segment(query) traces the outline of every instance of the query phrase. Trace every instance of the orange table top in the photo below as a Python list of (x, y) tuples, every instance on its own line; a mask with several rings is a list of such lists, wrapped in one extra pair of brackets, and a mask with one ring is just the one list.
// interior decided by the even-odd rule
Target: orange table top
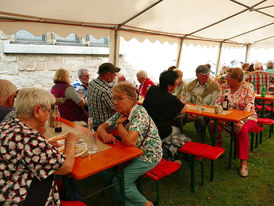
[[(205, 116), (217, 119), (225, 120), (230, 121), (236, 121), (236, 122), (246, 118), (254, 114), (252, 113), (254, 112), (248, 112), (240, 110), (230, 109), (227, 111), (232, 111), (228, 114), (218, 114), (209, 112), (205, 112), (203, 111), (199, 112), (199, 111), (187, 108), (186, 111), (188, 113), (189, 113), (197, 115)], [(203, 105), (203, 107), (211, 108), (215, 108), (212, 106)], [(185, 105), (194, 105), (196, 104), (192, 104), (188, 103)]]
[(256, 95), (255, 98), (258, 99), (272, 100), (274, 100), (274, 95), (265, 95), (265, 97), (261, 97), (260, 95)]
[[(112, 148), (92, 154), (88, 156), (81, 158), (83, 157), (78, 157), (75, 159), (75, 163), (71, 174), (75, 179), (80, 180), (88, 177), (122, 163), (141, 155), (143, 151), (133, 146), (129, 147), (124, 145), (124, 144), (117, 140), (116, 144), (109, 144)], [(62, 118), (61, 121), (70, 126), (74, 128), (83, 132), (88, 132), (88, 129), (69, 121)]]

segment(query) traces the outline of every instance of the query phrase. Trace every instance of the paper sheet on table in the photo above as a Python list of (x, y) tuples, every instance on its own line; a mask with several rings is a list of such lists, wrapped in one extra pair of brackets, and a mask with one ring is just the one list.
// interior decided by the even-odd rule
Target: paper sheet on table
[[(70, 127), (63, 123), (62, 124), (62, 132), (60, 133), (56, 133), (54, 130), (54, 128), (49, 127), (48, 123), (46, 126), (46, 133), (45, 131), (44, 136), (47, 138), (45, 139), (49, 139), (54, 136), (64, 135), (70, 132), (71, 132), (75, 133), (78, 137), (79, 139), (83, 139), (85, 143), (85, 141), (87, 138), (87, 134), (84, 133), (80, 131), (75, 130), (74, 128)], [(98, 146), (97, 152), (106, 150), (111, 148), (112, 147), (98, 140), (97, 142)], [(89, 155), (86, 151), (81, 157), (83, 157)]]
[[(202, 107), (202, 112), (215, 113), (215, 109), (213, 108)], [(187, 105), (188, 110), (189, 109), (198, 111), (196, 107), (196, 105)], [(230, 111), (223, 111), (220, 113), (218, 114), (226, 115), (232, 112)]]

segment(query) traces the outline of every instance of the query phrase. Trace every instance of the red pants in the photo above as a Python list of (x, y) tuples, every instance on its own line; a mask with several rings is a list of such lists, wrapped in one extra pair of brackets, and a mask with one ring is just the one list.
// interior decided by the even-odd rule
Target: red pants
[(235, 135), (236, 137), (237, 154), (239, 159), (241, 159), (245, 160), (249, 159), (249, 140), (248, 133), (252, 128), (256, 126), (257, 122), (253, 120), (249, 120), (243, 125), (239, 133)]

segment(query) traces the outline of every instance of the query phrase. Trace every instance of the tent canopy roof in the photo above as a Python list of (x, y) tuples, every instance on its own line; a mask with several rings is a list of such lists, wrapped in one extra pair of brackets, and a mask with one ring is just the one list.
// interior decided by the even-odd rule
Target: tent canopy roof
[(79, 1), (75, 0), (48, 0), (44, 1), (30, 0), (1, 0), (0, 17), (0, 29), (9, 34), (14, 33), (20, 29), (24, 29), (29, 31), (36, 35), (40, 35), (48, 31), (53, 31), (65, 37), (70, 33), (75, 33), (80, 37), (90, 33), (97, 37), (104, 35), (115, 28), (126, 31), (130, 31), (132, 38), (136, 36), (136, 32), (139, 34), (152, 34), (160, 40), (169, 37), (183, 37), (193, 39), (198, 39), (209, 40), (232, 43), (249, 44), (257, 44), (263, 47), (274, 47), (274, 0), (194, 0), (190, 1), (186, 0), (138, 0), (83, 0)]

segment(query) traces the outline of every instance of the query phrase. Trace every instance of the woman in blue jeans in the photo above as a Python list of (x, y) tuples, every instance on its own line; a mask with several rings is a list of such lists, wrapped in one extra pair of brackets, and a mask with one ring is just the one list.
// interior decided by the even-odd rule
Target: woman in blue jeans
[[(97, 131), (99, 136), (101, 136), (104, 143), (115, 143), (115, 137), (111, 134), (107, 132), (113, 129), (117, 129), (122, 142), (123, 143), (128, 146), (135, 146), (143, 150), (143, 155), (133, 159), (131, 163), (124, 169), (125, 197), (126, 206), (151, 206), (154, 204), (145, 198), (138, 190), (134, 182), (141, 176), (156, 166), (161, 161), (162, 153), (161, 140), (156, 125), (142, 106), (136, 104), (136, 88), (130, 83), (126, 82), (122, 82), (112, 88), (114, 99), (114, 105), (116, 112), (112, 117), (98, 127)], [(119, 195), (119, 184), (115, 184), (114, 188), (114, 192)], [(113, 177), (112, 183), (118, 182), (120, 179)], [(114, 193), (113, 196), (117, 196)]]

